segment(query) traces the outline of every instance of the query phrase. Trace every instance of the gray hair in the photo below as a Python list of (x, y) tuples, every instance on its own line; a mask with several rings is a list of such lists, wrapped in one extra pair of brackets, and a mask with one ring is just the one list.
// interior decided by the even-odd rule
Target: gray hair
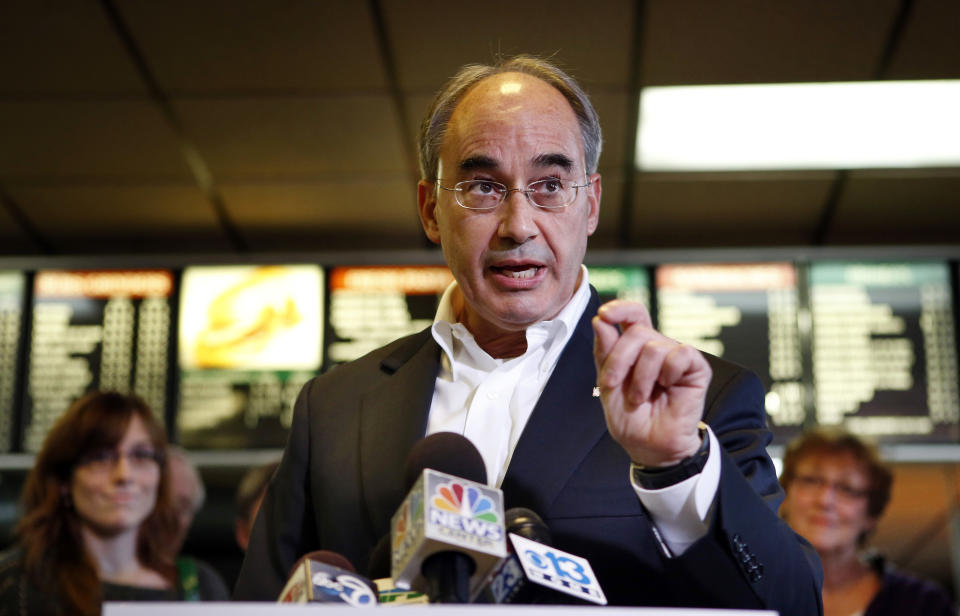
[(598, 116), (586, 93), (573, 78), (553, 64), (543, 59), (528, 55), (520, 55), (500, 61), (493, 65), (470, 64), (463, 67), (452, 77), (436, 95), (421, 125), (417, 139), (421, 179), (435, 182), (439, 161), (439, 155), (449, 120), (458, 104), (470, 89), (484, 79), (501, 73), (518, 72), (538, 78), (557, 89), (569, 102), (579, 123), (584, 149), (586, 173), (596, 172), (602, 148), (602, 136)]

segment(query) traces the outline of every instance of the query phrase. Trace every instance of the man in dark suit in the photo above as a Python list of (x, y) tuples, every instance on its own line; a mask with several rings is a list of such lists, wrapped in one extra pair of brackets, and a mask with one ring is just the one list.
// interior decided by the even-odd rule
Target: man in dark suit
[(443, 296), (433, 328), (395, 342), (310, 382), (299, 396), (286, 452), (258, 517), (234, 596), (240, 599), (275, 599), (295, 559), (316, 548), (338, 551), (362, 567), (404, 496), (403, 462), (411, 446), (426, 434), (446, 430), (462, 432), (479, 447), (492, 484), (502, 487), (507, 507), (528, 506), (545, 518), (558, 548), (589, 559), (611, 604), (774, 608), (784, 614), (820, 614), (820, 567), (812, 550), (775, 515), (782, 496), (768, 455), (760, 382), (751, 373), (660, 335), (642, 304), (617, 301), (600, 306), (582, 265), (588, 237), (597, 227), (601, 194), (599, 124), (588, 98), (571, 78), (544, 61), (520, 56), (493, 67), (465, 66), (438, 94), (421, 128), (418, 203), (425, 234), (440, 246), (456, 280)]

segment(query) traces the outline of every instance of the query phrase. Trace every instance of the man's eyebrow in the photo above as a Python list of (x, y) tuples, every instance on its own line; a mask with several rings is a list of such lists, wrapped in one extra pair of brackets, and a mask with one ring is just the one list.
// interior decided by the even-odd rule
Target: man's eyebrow
[(478, 169), (496, 169), (499, 165), (497, 161), (489, 157), (481, 155), (474, 155), (459, 162), (459, 169), (462, 171), (466, 171)]
[(535, 157), (533, 161), (536, 166), (541, 167), (545, 167), (558, 166), (569, 172), (573, 167), (573, 160), (564, 154), (560, 153), (545, 153)]

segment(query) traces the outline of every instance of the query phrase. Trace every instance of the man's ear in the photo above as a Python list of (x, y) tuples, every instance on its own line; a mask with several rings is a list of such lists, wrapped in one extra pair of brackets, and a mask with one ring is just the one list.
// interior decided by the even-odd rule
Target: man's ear
[(602, 188), (601, 181), (601, 175), (597, 173), (589, 175), (590, 186), (586, 187), (588, 202), (588, 215), (587, 234), (592, 235), (596, 230), (598, 226)]
[(424, 180), (418, 181), (418, 207), (421, 223), (428, 238), (433, 242), (439, 244), (440, 242), (440, 235), (438, 222), (436, 218), (436, 213), (437, 199), (435, 183)]

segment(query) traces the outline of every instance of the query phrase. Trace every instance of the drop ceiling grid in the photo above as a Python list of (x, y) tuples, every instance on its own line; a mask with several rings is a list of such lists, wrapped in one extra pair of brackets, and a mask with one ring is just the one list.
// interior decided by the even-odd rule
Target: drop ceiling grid
[(728, 174), (683, 174), (672, 177), (668, 174), (640, 175), (635, 187), (632, 237), (639, 248), (651, 243), (666, 246), (688, 243), (695, 245), (791, 245), (808, 243), (833, 180), (833, 172), (804, 172), (792, 174), (772, 174), (767, 176)]
[(334, 175), (372, 175), (405, 170), (401, 140), (395, 114), (387, 96), (363, 95), (286, 98), (213, 100), (180, 100), (175, 106), (219, 183), (244, 179), (326, 177)]
[(625, 87), (629, 71), (629, 56), (623, 51), (630, 49), (634, 3), (627, 0), (594, 2), (587, 11), (581, 1), (565, 0), (544, 4), (494, 0), (481, 6), (429, 0), (387, 0), (383, 5), (390, 36), (393, 42), (401, 87), (405, 92), (423, 95), (432, 93), (464, 63), (490, 63), (500, 54), (532, 53), (551, 57), (587, 86)]
[(120, 233), (136, 233), (146, 235), (194, 230), (215, 225), (215, 220), (205, 205), (204, 195), (197, 188), (188, 184), (147, 185), (131, 185), (10, 188), (9, 193), (28, 213), (43, 235), (48, 237), (78, 235), (90, 232), (114, 231)]
[(4, 183), (83, 181), (149, 180), (158, 178), (189, 179), (188, 171), (179, 149), (179, 143), (155, 106), (149, 101), (120, 100), (98, 101), (71, 101), (0, 102), (0, 155), (0, 177)]
[[(281, 230), (337, 234), (361, 243), (372, 238), (370, 212), (394, 227), (401, 241), (423, 242), (415, 216), (400, 216), (414, 195), (413, 178), (407, 178), (405, 147), (414, 136), (401, 134), (367, 3), (295, 1), (258, 3), (125, 0), (115, 4), (182, 123), (210, 167), (230, 215), (237, 217), (243, 235), (266, 239), (282, 249)], [(17, 204), (28, 218), (40, 217), (49, 229), (71, 227), (72, 210), (86, 192), (136, 189), (144, 205), (167, 202), (169, 225), (144, 214), (142, 232), (180, 225), (183, 214), (162, 195), (164, 185), (194, 186), (176, 136), (151, 99), (99, 3), (41, 3), (17, 0), (0, 4), (0, 186), (25, 202)], [(569, 0), (551, 4), (547, 20), (542, 5), (495, 0), (481, 10), (432, 0), (381, 0), (383, 15), (407, 110), (408, 131), (415, 131), (430, 96), (449, 74), (466, 61), (490, 61), (496, 51), (550, 53), (584, 83), (600, 112), (606, 140), (601, 166), (605, 183), (600, 227), (590, 246), (611, 242), (619, 232), (624, 153), (634, 137), (625, 132), (635, 111), (627, 108), (635, 1), (594, 2), (589, 11)], [(643, 3), (643, 84), (871, 78), (899, 5), (898, 0), (781, 0), (775, 4), (759, 0), (649, 0)], [(796, 177), (798, 194), (780, 199), (782, 210), (764, 211), (761, 206), (776, 197), (768, 181), (755, 177), (703, 192), (703, 177), (677, 175), (673, 188), (646, 186), (652, 178), (636, 174), (634, 248), (671, 234), (674, 242), (696, 244), (724, 225), (748, 230), (762, 222), (771, 243), (795, 243), (817, 219), (826, 180), (815, 190)], [(864, 217), (884, 209), (919, 241), (951, 228), (958, 190), (953, 180), (938, 181), (935, 171), (920, 171), (909, 179), (864, 182), (853, 172), (837, 211), (836, 229), (864, 229)], [(890, 77), (960, 77), (960, 4), (915, 0), (891, 66)], [(108, 208), (93, 208), (88, 219), (101, 230), (115, 224)], [(0, 214), (0, 238), (19, 232), (8, 213)], [(209, 201), (200, 203), (197, 224), (214, 219)], [(44, 207), (26, 196), (26, 189), (48, 191)], [(3, 241), (0, 252), (21, 250), (30, 241)], [(360, 202), (369, 206), (358, 213), (337, 206)], [(211, 221), (211, 238), (223, 232)], [(369, 182), (366, 192), (348, 187)], [(396, 201), (398, 209), (375, 209)], [(58, 193), (60, 208), (50, 206)]]
[(146, 97), (146, 91), (99, 4), (94, 2), (38, 2), (31, 0), (6, 0), (0, 3), (0, 100), (10, 97), (27, 97), (68, 100), (80, 97)]
[(349, 233), (358, 227), (366, 229), (382, 227), (410, 233), (419, 233), (416, 203), (416, 188), (402, 175), (395, 174), (376, 181), (344, 181), (336, 182), (253, 184), (228, 184), (221, 187), (232, 214), (239, 224), (252, 228), (298, 231), (298, 227)]
[(166, 0), (162, 2), (140, 1), (119, 3), (119, 7), (162, 87), (173, 97), (233, 96), (354, 91), (383, 91), (386, 81), (377, 51), (371, 18), (366, 3), (341, 1), (335, 2), (298, 1), (268, 2), (238, 2), (231, 0)]
[(0, 203), (0, 254), (9, 253), (13, 253), (30, 250), (34, 248), (33, 243), (22, 231), (18, 223), (14, 220), (5, 207)]
[(887, 77), (893, 79), (953, 79), (960, 78), (960, 3), (940, 0), (915, 0), (907, 26), (893, 59)]
[(938, 171), (891, 172), (887, 175), (876, 172), (851, 172), (843, 196), (843, 206), (838, 213), (831, 230), (831, 242), (870, 242), (882, 238), (889, 242), (918, 242), (928, 238), (948, 243), (960, 243), (960, 169)]
[(829, 0), (779, 0), (775, 2), (760, 0), (673, 0), (647, 2), (642, 77), (645, 86), (664, 85), (828, 81), (869, 79), (875, 71), (900, 0), (852, 0), (841, 2)]

